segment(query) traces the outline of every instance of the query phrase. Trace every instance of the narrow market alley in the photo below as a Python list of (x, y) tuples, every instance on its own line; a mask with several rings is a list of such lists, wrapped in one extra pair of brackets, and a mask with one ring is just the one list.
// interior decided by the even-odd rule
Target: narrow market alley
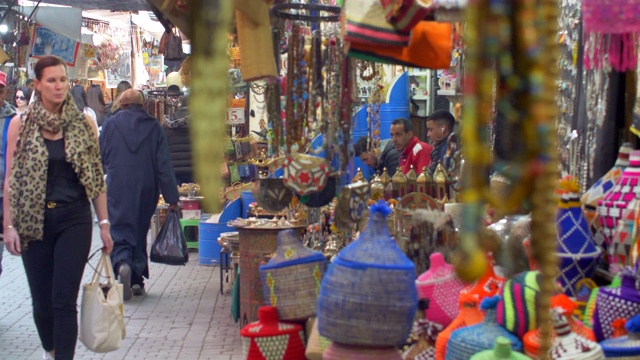
[[(167, 359), (238, 360), (243, 359), (238, 327), (230, 316), (231, 298), (229, 285), (225, 284), (224, 295), (220, 295), (219, 268), (198, 265), (198, 253), (190, 253), (190, 260), (186, 266), (169, 266), (150, 263), (151, 278), (146, 283), (147, 293), (146, 297), (135, 297), (125, 303), (125, 318), (127, 334), (119, 350), (111, 353), (101, 354), (90, 352), (78, 341), (75, 359), (82, 360), (107, 359)], [(25, 272), (20, 258), (12, 256), (5, 250), (2, 263), (4, 269), (0, 277), (0, 360), (40, 360), (43, 354), (31, 313), (31, 302)], [(100, 242), (97, 224), (94, 229), (92, 250), (98, 249)], [(88, 265), (84, 273), (83, 283), (89, 282), (94, 270)], [(90, 263), (95, 264), (98, 259), (97, 255)]]

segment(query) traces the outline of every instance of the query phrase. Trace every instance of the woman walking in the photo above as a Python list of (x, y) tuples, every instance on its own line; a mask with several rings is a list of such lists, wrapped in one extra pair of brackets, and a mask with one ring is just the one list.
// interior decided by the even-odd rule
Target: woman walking
[(88, 105), (87, 96), (83, 86), (79, 85), (76, 85), (71, 88), (70, 92), (73, 98), (75, 104), (80, 111), (87, 115), (95, 122), (97, 127), (97, 118), (96, 114)]
[(92, 200), (99, 218), (100, 234), (104, 246), (103, 251), (110, 253), (113, 247), (106, 205), (106, 192), (95, 123), (75, 107), (69, 91), (69, 82), (65, 62), (56, 56), (45, 56), (36, 63), (34, 70), (36, 75), (35, 86), (38, 91), (33, 102), (24, 114), (15, 117), (9, 126), (6, 160), (7, 167), (4, 208), (4, 241), (8, 251), (14, 255), (21, 255), (31, 292), (34, 318), (42, 346), (45, 350), (44, 359), (73, 359), (78, 334), (77, 313), (77, 299), (82, 276), (91, 246), (92, 221), (89, 199)]

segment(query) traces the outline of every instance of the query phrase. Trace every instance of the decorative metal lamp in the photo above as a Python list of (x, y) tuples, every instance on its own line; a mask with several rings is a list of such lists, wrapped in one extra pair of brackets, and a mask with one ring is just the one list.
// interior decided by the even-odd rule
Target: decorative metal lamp
[(399, 166), (391, 180), (393, 189), (392, 194), (393, 198), (404, 197), (407, 193), (407, 182), (408, 184), (407, 178)]
[(407, 193), (412, 193), (417, 191), (417, 185), (416, 187), (417, 178), (417, 174), (412, 165), (411, 164), (409, 172), (406, 174), (407, 184)]
[(434, 173), (433, 180), (435, 184), (435, 192), (432, 196), (442, 202), (448, 202), (449, 198), (449, 186), (450, 184), (448, 176), (441, 162), (439, 162)]
[(420, 193), (423, 193), (430, 196), (432, 195), (432, 186), (433, 180), (430, 175), (429, 175), (427, 170), (427, 166), (423, 167), (422, 172), (417, 178), (416, 183), (417, 190), (416, 191)]

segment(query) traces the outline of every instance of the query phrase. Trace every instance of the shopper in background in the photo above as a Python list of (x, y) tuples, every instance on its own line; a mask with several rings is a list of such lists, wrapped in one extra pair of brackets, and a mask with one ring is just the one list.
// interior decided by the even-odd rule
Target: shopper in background
[(87, 90), (87, 105), (95, 112), (96, 116), (97, 123), (99, 127), (102, 125), (108, 113), (108, 109), (105, 103), (104, 97), (102, 89), (99, 85), (91, 84)]
[[(4, 190), (4, 181), (6, 168), (5, 165), (5, 159), (7, 139), (8, 128), (12, 119), (16, 113), (15, 109), (8, 103), (5, 100), (8, 93), (8, 88), (6, 80), (7, 76), (5, 73), (0, 71), (0, 104), (2, 104), (2, 108), (0, 110), (0, 139), (2, 139), (0, 159), (0, 190)], [(0, 241), (0, 275), (2, 272), (2, 257), (4, 249), (4, 244), (1, 238)], [(4, 199), (4, 191), (0, 195), (0, 205)], [(0, 211), (0, 220), (3, 216), (3, 208)], [(0, 237), (2, 233), (0, 229)]]
[(111, 117), (112, 116), (120, 110), (119, 101), (120, 98), (123, 92), (129, 89), (132, 89), (132, 84), (127, 81), (124, 80), (119, 82), (116, 88), (116, 93), (114, 98), (112, 102), (108, 105), (108, 109), (109, 113), (107, 117)]
[[(444, 162), (447, 151), (447, 140), (449, 136), (453, 131), (455, 124), (455, 117), (448, 111), (444, 110), (440, 110), (433, 113), (428, 117), (426, 122), (427, 130), (427, 136), (430, 142), (434, 147), (430, 154), (431, 164), (429, 165), (428, 172), (432, 177), (439, 162)], [(448, 168), (448, 164), (442, 164), (447, 168)]]
[(16, 113), (19, 114), (24, 113), (27, 109), (29, 102), (31, 98), (31, 91), (27, 86), (22, 86), (17, 88), (14, 97), (14, 105), (16, 109)]
[(373, 168), (378, 174), (382, 174), (385, 167), (389, 176), (393, 176), (397, 170), (400, 153), (395, 148), (391, 139), (382, 140), (378, 142), (377, 147), (378, 149), (377, 154), (373, 150), (368, 150), (368, 137), (360, 137), (354, 145), (355, 156), (359, 157), (365, 164)]
[(163, 126), (168, 145), (169, 153), (172, 165), (178, 184), (185, 183), (194, 183), (192, 159), (192, 149), (189, 134), (189, 124), (190, 116), (188, 106), (188, 96), (184, 96), (183, 106), (169, 116), (165, 116), (165, 120)]
[(414, 134), (412, 124), (410, 120), (402, 118), (398, 118), (393, 121), (390, 130), (393, 144), (398, 152), (400, 153), (399, 164), (404, 174), (408, 174), (412, 165), (417, 174), (422, 172), (423, 168), (429, 166), (430, 162), (430, 154), (433, 147), (426, 143), (420, 141)]
[(111, 258), (114, 269), (124, 288), (124, 299), (128, 300), (133, 295), (145, 295), (144, 278), (149, 278), (147, 246), (147, 233), (161, 193), (172, 209), (177, 210), (179, 198), (176, 180), (170, 161), (167, 142), (160, 123), (142, 108), (143, 96), (139, 91), (132, 89), (124, 91), (119, 100), (121, 110), (104, 122), (100, 138), (100, 146), (103, 161), (107, 174), (109, 216), (112, 224), (111, 233), (114, 240), (114, 249)]
[(23, 115), (12, 119), (8, 132), (4, 197), (4, 241), (8, 251), (14, 255), (21, 255), (29, 284), (33, 305), (33, 316), (45, 354), (44, 359), (73, 360), (78, 333), (77, 314), (77, 300), (80, 284), (91, 246), (93, 229), (89, 200), (92, 199), (100, 220), (100, 234), (106, 253), (110, 253), (113, 245), (110, 234), (106, 200), (106, 192), (95, 123), (76, 108), (69, 92), (69, 82), (65, 62), (56, 56), (45, 56), (36, 63), (34, 70), (36, 75), (35, 86), (38, 92), (34, 101)]
[(78, 109), (91, 118), (95, 122), (97, 127), (97, 118), (96, 114), (87, 104), (87, 96), (83, 86), (79, 85), (76, 85), (71, 88), (70, 92), (73, 98), (74, 102)]

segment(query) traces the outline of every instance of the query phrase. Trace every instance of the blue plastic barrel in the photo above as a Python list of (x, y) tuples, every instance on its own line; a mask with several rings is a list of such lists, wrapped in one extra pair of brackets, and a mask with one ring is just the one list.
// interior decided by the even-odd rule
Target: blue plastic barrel
[(238, 198), (231, 202), (227, 202), (223, 210), (219, 219), (219, 223), (225, 224), (229, 221), (234, 220), (242, 216), (242, 208), (241, 204), (243, 199)]
[(255, 201), (253, 196), (252, 191), (243, 191), (241, 194), (241, 204), (242, 208), (241, 213), (242, 218), (247, 218), (248, 216), (249, 208), (250, 204), (254, 202)]
[(220, 255), (221, 247), (217, 241), (221, 233), (234, 231), (234, 228), (228, 227), (226, 224), (199, 222), (199, 246), (198, 253), (200, 265), (220, 265)]

